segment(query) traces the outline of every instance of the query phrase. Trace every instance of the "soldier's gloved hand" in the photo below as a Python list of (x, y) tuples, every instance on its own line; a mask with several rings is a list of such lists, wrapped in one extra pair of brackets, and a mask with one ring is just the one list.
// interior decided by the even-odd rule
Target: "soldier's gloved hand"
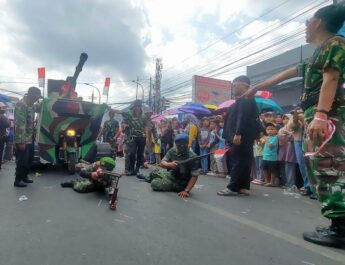
[(189, 197), (189, 193), (186, 191), (182, 191), (178, 193), (178, 196), (182, 198), (186, 198)]

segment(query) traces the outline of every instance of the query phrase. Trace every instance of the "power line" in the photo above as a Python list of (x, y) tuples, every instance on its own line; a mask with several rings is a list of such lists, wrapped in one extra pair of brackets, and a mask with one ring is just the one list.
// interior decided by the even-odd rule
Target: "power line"
[(199, 50), (195, 53), (187, 57), (177, 64), (171, 67), (168, 67), (164, 72), (171, 69), (172, 68), (174, 68), (179, 65), (208, 49), (210, 48), (222, 40), (223, 40), (229, 37), (239, 31), (243, 29), (257, 20), (258, 20), (264, 17), (275, 10), (279, 8), (291, 0), (287, 0), (280, 3), (276, 6), (271, 9), (270, 9), (247, 23), (241, 27), (231, 32), (220, 38), (219, 38), (212, 43), (203, 48)]
[[(280, 26), (286, 25), (290, 22), (301, 16), (308, 14), (310, 12), (321, 5), (322, 5), (330, 1), (322, 1), (322, 2), (312, 6), (311, 8), (309, 4), (306, 8), (305, 8), (301, 10), (298, 14), (287, 18), (289, 19), (277, 25), (271, 25), (273, 28), (268, 31), (266, 29), (258, 33), (265, 32), (258, 36), (257, 37), (258, 34), (255, 35), (248, 38), (244, 40), (228, 51), (217, 55), (216, 58), (225, 54), (228, 54), (233, 51), (238, 52), (238, 49), (248, 46), (247, 42), (253, 40), (251, 39), (257, 40), (267, 35), (273, 31), (282, 27)], [(178, 75), (182, 76), (188, 73), (186, 72)], [(207, 61), (207, 65), (209, 66), (210, 61)], [(174, 80), (178, 79), (178, 77), (174, 79)], [(163, 89), (164, 91), (168, 89)], [(200, 69), (200, 66), (197, 67)], [(171, 87), (167, 88), (170, 89)], [(166, 81), (165, 84), (166, 86)]]

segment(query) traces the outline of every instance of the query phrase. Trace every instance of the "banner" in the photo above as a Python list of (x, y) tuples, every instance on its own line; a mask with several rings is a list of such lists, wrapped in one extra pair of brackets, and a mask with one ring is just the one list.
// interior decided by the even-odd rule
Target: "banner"
[(44, 88), (45, 86), (45, 68), (43, 67), (39, 68), (38, 69), (38, 85), (40, 88)]
[(229, 100), (231, 97), (231, 82), (229, 81), (211, 78), (199, 76), (194, 75), (193, 78), (192, 97), (192, 101), (195, 103), (205, 104), (218, 105), (223, 102)]
[(107, 96), (109, 92), (110, 83), (110, 79), (108, 76), (105, 80), (105, 82), (103, 90), (103, 95)]

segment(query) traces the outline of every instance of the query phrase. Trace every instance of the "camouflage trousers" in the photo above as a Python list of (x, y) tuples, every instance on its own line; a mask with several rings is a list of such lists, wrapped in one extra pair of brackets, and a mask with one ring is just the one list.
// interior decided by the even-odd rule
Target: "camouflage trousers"
[[(327, 218), (331, 219), (338, 218), (345, 218), (345, 106), (341, 106), (334, 115), (329, 115), (336, 127), (336, 131), (330, 140), (318, 154), (305, 157), (309, 181), (317, 193), (320, 202), (322, 207), (322, 215)], [(312, 145), (307, 136), (305, 136), (304, 145), (304, 151), (316, 150), (316, 147)], [(310, 108), (305, 111), (305, 118), (308, 124), (313, 118), (314, 112), (313, 108)]]
[(172, 176), (170, 172), (164, 169), (154, 169), (146, 178), (147, 181), (151, 183), (151, 186), (152, 190), (156, 191), (167, 192), (178, 192), (184, 189), (184, 187), (181, 187)]
[(73, 181), (73, 190), (79, 193), (89, 193), (99, 191), (105, 191), (110, 196), (112, 195), (114, 191), (115, 183), (106, 184), (106, 186), (104, 183), (96, 181), (92, 181), (88, 179), (78, 179)]

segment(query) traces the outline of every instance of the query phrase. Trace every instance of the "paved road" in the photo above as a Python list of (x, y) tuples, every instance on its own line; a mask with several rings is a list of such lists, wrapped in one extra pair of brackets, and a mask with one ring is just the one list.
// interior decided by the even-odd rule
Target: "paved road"
[[(201, 176), (191, 198), (184, 200), (179, 198), (173, 193), (160, 193), (152, 192), (148, 184), (131, 177), (124, 177), (120, 182), (118, 211), (114, 212), (108, 210), (106, 201), (102, 194), (78, 194), (69, 189), (61, 189), (60, 182), (72, 178), (57, 169), (40, 169), (42, 176), (35, 178), (35, 184), (25, 189), (16, 189), (12, 186), (13, 180), (14, 163), (4, 164), (4, 168), (0, 173), (0, 265), (31, 265), (80, 264), (87, 265), (110, 264), (133, 265), (145, 264), (184, 265), (299, 265), (328, 265), (345, 264), (345, 251), (313, 245), (303, 241), (301, 237), (302, 232), (314, 229), (318, 225), (326, 225), (327, 221), (320, 217), (318, 203), (307, 198), (285, 195), (281, 189), (275, 188), (253, 187), (251, 197), (224, 198), (216, 196), (216, 191), (224, 187), (227, 181), (223, 179)], [(22, 195), (26, 195), (28, 200), (20, 202), (18, 198)]]

